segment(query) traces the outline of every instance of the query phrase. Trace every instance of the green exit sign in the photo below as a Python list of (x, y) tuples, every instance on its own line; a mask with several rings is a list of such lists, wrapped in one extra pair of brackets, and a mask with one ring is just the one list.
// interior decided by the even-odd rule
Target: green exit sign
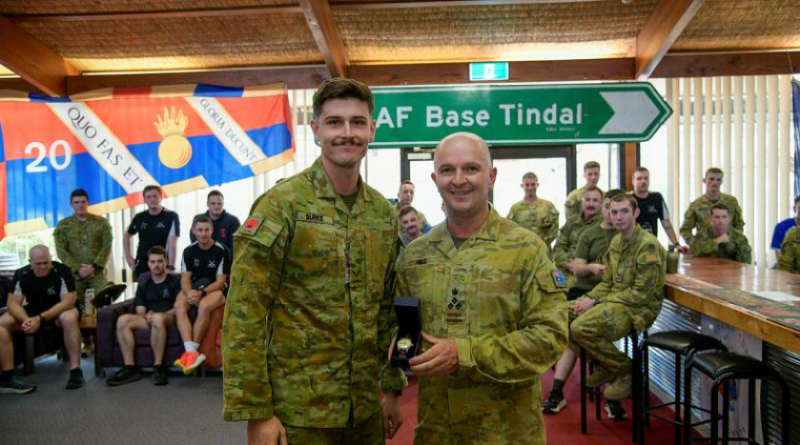
[(470, 81), (484, 81), (507, 80), (509, 79), (509, 70), (507, 62), (493, 62), (489, 63), (470, 63)]

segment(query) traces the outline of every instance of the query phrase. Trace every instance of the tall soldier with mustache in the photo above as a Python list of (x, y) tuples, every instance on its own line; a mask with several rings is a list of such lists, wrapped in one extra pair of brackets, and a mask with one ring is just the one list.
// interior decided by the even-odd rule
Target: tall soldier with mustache
[[(396, 395), (406, 383), (401, 370), (388, 366), (387, 355), (396, 324), (393, 312), (394, 266), (399, 247), (397, 216), (389, 202), (360, 178), (359, 166), (375, 133), (373, 97), (367, 85), (350, 79), (338, 78), (326, 80), (314, 95), (314, 119), (311, 125), (323, 154), (310, 168), (277, 184), (256, 201), (249, 217), (235, 235), (235, 253), (224, 325), (223, 355), (225, 420), (248, 420), (248, 439), (250, 444), (300, 444), (377, 445), (394, 435), (402, 422)], [(384, 390), (383, 409), (379, 397)]]

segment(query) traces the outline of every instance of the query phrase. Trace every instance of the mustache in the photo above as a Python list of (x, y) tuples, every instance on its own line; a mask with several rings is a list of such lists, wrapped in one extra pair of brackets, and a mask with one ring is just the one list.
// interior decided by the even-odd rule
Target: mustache
[(356, 137), (339, 137), (332, 142), (332, 146), (349, 145), (364, 145), (360, 138)]

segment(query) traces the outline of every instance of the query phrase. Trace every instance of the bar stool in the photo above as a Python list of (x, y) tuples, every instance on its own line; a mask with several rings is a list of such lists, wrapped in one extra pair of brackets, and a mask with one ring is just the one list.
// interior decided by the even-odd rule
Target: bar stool
[[(639, 399), (641, 396), (641, 392), (636, 389), (641, 387), (641, 349), (637, 347), (639, 334), (634, 330), (625, 338), (626, 346), (630, 340), (630, 344), (634, 345), (631, 370), (632, 374), (632, 400), (633, 409), (632, 418), (633, 422), (632, 433), (632, 442), (637, 443), (639, 436), (639, 415), (637, 410), (640, 405)], [(579, 348), (580, 370), (581, 415), (581, 434), (588, 434), (587, 415), (587, 394), (593, 395), (595, 406), (595, 417), (597, 421), (601, 420), (601, 393), (599, 388), (588, 388), (586, 384), (588, 361), (586, 358), (586, 353), (583, 348)], [(647, 338), (647, 330), (643, 332), (644, 337)]]
[[(684, 372), (684, 394), (689, 394), (691, 382), (691, 370), (697, 369), (713, 380), (711, 391), (711, 419), (695, 423), (691, 423), (691, 408), (690, 397), (685, 397), (684, 404), (684, 412), (687, 419), (684, 423), (684, 443), (688, 445), (692, 443), (691, 431), (693, 426), (705, 423), (710, 423), (711, 435), (709, 440), (712, 445), (716, 445), (719, 440), (719, 399), (718, 394), (721, 384), (723, 388), (722, 443), (726, 444), (732, 441), (744, 441), (750, 444), (756, 444), (755, 435), (755, 379), (770, 380), (777, 383), (781, 389), (781, 443), (786, 444), (790, 443), (790, 416), (789, 409), (790, 397), (788, 385), (782, 377), (776, 370), (760, 361), (751, 357), (728, 352), (711, 353), (694, 355), (688, 362)], [(729, 415), (727, 406), (730, 401), (729, 390), (729, 380), (746, 379), (748, 383), (748, 438), (729, 438)]]
[[(683, 356), (686, 364), (697, 353), (701, 351), (727, 351), (726, 347), (718, 339), (698, 333), (686, 331), (663, 331), (649, 335), (641, 344), (641, 353), (643, 369), (643, 383), (642, 388), (637, 390), (641, 396), (642, 405), (638, 411), (642, 414), (639, 420), (640, 445), (645, 445), (645, 426), (649, 424), (649, 417), (652, 416), (673, 424), (675, 428), (675, 445), (681, 445), (682, 433), (681, 406), (682, 402), (681, 391), (682, 371), (681, 360)], [(654, 348), (673, 353), (674, 357), (675, 374), (674, 401), (660, 404), (653, 406), (649, 406), (649, 348)], [(674, 419), (670, 419), (664, 416), (652, 413), (652, 411), (671, 406), (675, 408)]]

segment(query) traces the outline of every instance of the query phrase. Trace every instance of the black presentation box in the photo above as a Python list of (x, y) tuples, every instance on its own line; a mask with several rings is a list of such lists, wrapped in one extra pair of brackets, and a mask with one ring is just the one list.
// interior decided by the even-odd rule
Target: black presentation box
[[(421, 323), (420, 300), (416, 298), (402, 297), (397, 297), (394, 302), (394, 307), (398, 325), (398, 334), (391, 355), (391, 366), (407, 369), (410, 367), (408, 361), (419, 353), (421, 346)], [(397, 344), (402, 339), (410, 339), (413, 344), (409, 350), (404, 354), (398, 351)]]

